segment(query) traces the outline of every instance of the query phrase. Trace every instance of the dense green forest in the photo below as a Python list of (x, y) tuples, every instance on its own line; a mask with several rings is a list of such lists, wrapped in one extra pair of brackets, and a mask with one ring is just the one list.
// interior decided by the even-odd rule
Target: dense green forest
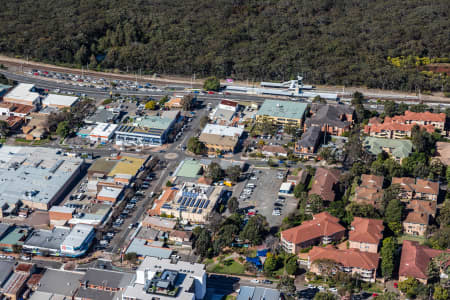
[(306, 77), (306, 81), (317, 84), (364, 85), (375, 88), (411, 90), (450, 90), (447, 74), (425, 74), (413, 64), (400, 67), (391, 64), (388, 57), (413, 56), (435, 58), (450, 58), (450, 1), (446, 0), (257, 0), (17, 0), (3, 2), (0, 11), (0, 52), (11, 55), (20, 55), (47, 62), (79, 66), (89, 64), (91, 68), (137, 71), (141, 68), (146, 73), (178, 74), (203, 76), (216, 75), (222, 78), (229, 77), (253, 80), (286, 80), (300, 73)]

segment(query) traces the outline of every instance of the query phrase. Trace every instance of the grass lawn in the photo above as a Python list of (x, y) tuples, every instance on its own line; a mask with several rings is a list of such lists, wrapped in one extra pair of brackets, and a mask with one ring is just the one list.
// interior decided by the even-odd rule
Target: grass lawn
[(6, 139), (4, 138), (0, 138), (0, 144), (2, 144), (6, 143)]
[(314, 176), (308, 176), (308, 178), (309, 182), (306, 190), (308, 191), (311, 190), (314, 180)]
[(41, 140), (35, 140), (33, 143), (33, 145), (42, 145), (47, 143), (51, 140), (48, 138)]
[(236, 261), (231, 259), (224, 261), (224, 263), (219, 263), (207, 266), (207, 271), (209, 272), (217, 273), (230, 274), (244, 274), (245, 270), (244, 265), (243, 265)]
[(398, 244), (402, 244), (404, 240), (415, 241), (419, 242), (420, 244), (424, 244), (426, 240), (424, 237), (416, 236), (407, 235), (403, 235), (398, 238)]
[(24, 138), (16, 138), (15, 141), (21, 143), (27, 143), (29, 144), (33, 142), (34, 141), (28, 140), (27, 140)]

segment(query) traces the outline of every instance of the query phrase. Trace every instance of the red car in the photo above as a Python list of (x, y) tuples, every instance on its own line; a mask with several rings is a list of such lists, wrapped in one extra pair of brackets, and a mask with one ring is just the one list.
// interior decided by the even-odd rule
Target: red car
[(208, 91), (208, 94), (216, 94), (212, 91)]
[(372, 297), (377, 297), (379, 295), (376, 293), (374, 293), (373, 292)]
[(398, 288), (398, 283), (396, 282), (394, 282), (394, 287), (397, 288)]

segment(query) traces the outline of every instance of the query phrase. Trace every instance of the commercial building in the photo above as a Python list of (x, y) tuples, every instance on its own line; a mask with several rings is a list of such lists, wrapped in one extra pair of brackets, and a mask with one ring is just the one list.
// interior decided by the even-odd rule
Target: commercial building
[(107, 123), (98, 123), (89, 134), (89, 139), (93, 142), (106, 143), (110, 141), (113, 137), (114, 133), (119, 125)]
[(204, 299), (206, 292), (206, 283), (207, 275), (205, 269), (205, 265), (201, 264), (181, 261), (176, 261), (168, 259), (162, 259), (146, 257), (137, 270), (135, 280), (123, 291), (122, 300), (149, 300), (157, 298), (161, 300), (178, 299), (189, 300)]
[(36, 107), (40, 105), (40, 97), (39, 93), (35, 92), (34, 84), (20, 83), (16, 86), (8, 93), (3, 97), (3, 101), (8, 102), (19, 104), (27, 105)]
[(304, 119), (305, 111), (307, 107), (307, 103), (289, 101), (265, 100), (256, 115), (256, 122), (262, 122), (266, 120), (274, 123), (278, 125), (292, 125), (297, 127), (301, 126)]
[(56, 226), (61, 225), (61, 226), (66, 224), (73, 216), (75, 212), (75, 209), (73, 208), (68, 207), (64, 206), (53, 206), (49, 211), (49, 215), (50, 225)]
[(209, 215), (222, 195), (223, 187), (219, 186), (212, 186), (196, 183), (185, 182), (176, 195), (173, 201), (167, 202), (161, 206), (160, 210), (161, 214), (165, 214), (171, 216), (187, 221), (198, 223), (205, 223)]
[(96, 199), (100, 202), (117, 203), (115, 202), (119, 201), (123, 191), (123, 187), (117, 188), (107, 186), (103, 186), (100, 191), (97, 195)]
[(116, 145), (149, 146), (156, 146), (161, 145), (167, 142), (167, 138), (169, 133), (172, 129), (177, 120), (176, 118), (168, 118), (160, 116), (146, 116), (141, 118), (137, 118), (132, 125), (120, 125), (116, 131)]
[(73, 299), (77, 291), (80, 287), (80, 281), (83, 277), (85, 273), (70, 271), (58, 270), (47, 268), (40, 281), (37, 288), (36, 292), (32, 295), (30, 299), (34, 300), (49, 299)]
[(322, 200), (331, 202), (335, 200), (335, 186), (339, 181), (340, 174), (339, 170), (335, 169), (317, 168), (310, 191), (309, 190), (309, 195), (316, 195), (321, 196)]
[(408, 277), (412, 277), (424, 284), (427, 284), (428, 278), (428, 266), (431, 260), (445, 253), (449, 255), (447, 257), (447, 261), (443, 264), (448, 266), (450, 262), (450, 250), (441, 250), (433, 249), (423, 245), (421, 245), (417, 242), (414, 241), (404, 240), (402, 246), (402, 250), (400, 262), (399, 273), (399, 281), (405, 281)]
[(177, 167), (174, 173), (174, 176), (180, 177), (193, 178), (199, 178), (203, 170), (203, 168), (199, 160), (191, 159), (187, 158), (180, 162), (180, 163)]
[(375, 207), (379, 208), (382, 203), (383, 195), (383, 185), (384, 177), (382, 176), (363, 174), (361, 177), (361, 184), (355, 189), (355, 193), (353, 199), (354, 202), (361, 204), (369, 204)]
[(362, 252), (356, 249), (336, 249), (330, 245), (326, 247), (319, 247), (315, 246), (308, 252), (308, 267), (311, 272), (321, 275), (323, 269), (320, 264), (325, 260), (335, 262), (336, 268), (343, 272), (353, 275), (357, 274), (361, 280), (369, 282), (375, 282), (377, 270), (379, 262), (379, 257), (378, 253)]
[(312, 216), (314, 220), (304, 221), (301, 225), (285, 230), (281, 232), (281, 245), (286, 252), (296, 254), (303, 248), (305, 248), (319, 244), (327, 244), (341, 240), (345, 234), (345, 228), (339, 224), (339, 219), (332, 216), (327, 212), (323, 212)]
[(279, 195), (286, 195), (284, 196), (290, 195), (292, 194), (294, 185), (290, 182), (283, 182), (280, 187), (279, 190)]
[(313, 126), (316, 126), (320, 128), (323, 133), (333, 135), (340, 136), (344, 133), (348, 131), (353, 123), (354, 119), (354, 109), (347, 105), (328, 105), (313, 104), (310, 111), (313, 115), (305, 121), (304, 131)]
[(410, 155), (412, 151), (412, 142), (409, 140), (400, 140), (390, 139), (371, 137), (366, 137), (363, 142), (363, 146), (367, 151), (375, 156), (383, 152), (385, 152), (391, 156), (395, 160), (401, 163), (402, 160)]
[(8, 228), (4, 233), (0, 240), (0, 248), (2, 251), (11, 252), (13, 251), (15, 246), (23, 246), (24, 242), (26, 239), (29, 233), (29, 229), (25, 227), (20, 227), (13, 225), (8, 227)]
[(76, 224), (72, 229), (70, 233), (66, 237), (60, 247), (61, 251), (61, 254), (66, 256), (73, 257), (78, 257), (84, 255), (88, 249), (91, 243), (95, 236), (95, 231), (93, 226), (82, 224)]
[(142, 226), (148, 227), (164, 231), (171, 231), (175, 228), (176, 224), (177, 224), (175, 220), (153, 216), (146, 216), (142, 222)]
[(163, 258), (166, 259), (170, 258), (173, 252), (173, 250), (169, 248), (164, 248), (164, 242), (160, 241), (149, 241), (146, 239), (135, 237), (128, 246), (125, 253), (136, 253), (137, 256), (142, 258), (149, 257)]
[[(117, 292), (125, 289), (130, 283), (133, 277), (133, 274), (122, 272), (115, 271), (111, 270), (106, 270), (91, 268), (89, 268), (80, 280), (80, 290), (95, 290), (109, 292)], [(77, 294), (78, 298), (79, 296), (78, 292)]]
[(53, 228), (52, 230), (39, 229), (33, 231), (28, 237), (23, 244), (23, 250), (29, 253), (36, 254), (46, 256), (50, 255), (59, 256), (61, 252), (61, 246), (63, 242), (69, 234), (71, 230), (69, 227), (58, 227)]
[(349, 233), (349, 248), (353, 249), (357, 249), (364, 252), (378, 253), (380, 242), (383, 237), (383, 232), (384, 228), (383, 224), (383, 220), (355, 217), (351, 224), (351, 230)]
[(216, 151), (225, 152), (229, 152), (233, 153), (239, 143), (244, 130), (241, 128), (219, 125), (211, 124), (207, 124), (200, 135), (199, 140), (204, 143), (206, 147), (209, 152), (218, 152)]
[(78, 102), (80, 98), (76, 96), (59, 95), (55, 94), (50, 94), (42, 100), (42, 105), (45, 107), (53, 107), (61, 109), (62, 108), (69, 108), (73, 106)]
[(0, 150), (0, 205), (3, 211), (7, 210), (11, 207), (17, 207), (23, 204), (35, 209), (48, 210), (55, 202), (59, 201), (71, 186), (78, 180), (84, 160), (74, 157), (64, 156), (60, 150), (51, 148), (35, 147), (23, 147), (3, 146)]
[(108, 109), (103, 108), (105, 107), (99, 107), (95, 112), (93, 115), (87, 117), (84, 121), (86, 124), (90, 124), (109, 123), (115, 123), (118, 118), (120, 115), (120, 110)]

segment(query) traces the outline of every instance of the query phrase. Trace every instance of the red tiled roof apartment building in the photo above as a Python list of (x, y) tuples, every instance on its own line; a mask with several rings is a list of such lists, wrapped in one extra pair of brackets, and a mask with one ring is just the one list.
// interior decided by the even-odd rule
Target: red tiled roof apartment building
[(411, 178), (407, 177), (392, 177), (392, 184), (398, 184), (402, 190), (401, 195), (401, 200), (407, 202), (414, 199), (420, 200), (437, 201), (438, 196), (439, 192), (439, 182), (433, 182), (428, 180)]
[(310, 192), (309, 190), (309, 195), (315, 194), (320, 196), (324, 201), (330, 201), (330, 202), (335, 200), (335, 196), (334, 187), (339, 181), (340, 174), (339, 170), (335, 169), (317, 168), (315, 175), (313, 181), (314, 179)]
[(417, 125), (431, 133), (438, 129), (445, 133), (446, 117), (445, 113), (433, 113), (429, 112), (417, 113), (409, 111), (406, 111), (404, 115), (385, 118), (383, 123), (374, 122), (364, 127), (364, 132), (371, 136), (395, 139), (399, 139), (409, 137), (411, 137), (411, 132), (414, 125)]
[(323, 244), (328, 244), (332, 242), (341, 240), (345, 234), (345, 228), (339, 224), (339, 219), (330, 215), (328, 212), (323, 212), (312, 216), (313, 220), (306, 221), (301, 225), (285, 230), (281, 232), (281, 244), (286, 252), (296, 254), (303, 248), (322, 243)]
[(383, 232), (384, 228), (382, 220), (365, 218), (355, 217), (351, 225), (352, 229), (349, 233), (349, 248), (361, 250), (359, 251), (363, 252), (378, 253), (380, 242), (383, 236)]
[(326, 247), (319, 247), (315, 246), (308, 254), (308, 266), (310, 271), (319, 275), (324, 271), (321, 263), (325, 260), (330, 260), (335, 262), (340, 271), (352, 274), (358, 274), (360, 279), (369, 282), (375, 282), (377, 269), (379, 262), (379, 254), (367, 252), (362, 252), (356, 249), (346, 249), (342, 250), (334, 248), (331, 245)]
[(355, 190), (355, 195), (352, 201), (362, 204), (369, 204), (375, 207), (379, 207), (381, 203), (383, 196), (383, 185), (384, 177), (382, 176), (363, 174), (361, 177), (361, 183)]
[(403, 241), (402, 252), (400, 261), (399, 274), (399, 281), (403, 281), (409, 277), (417, 278), (416, 279), (425, 284), (427, 283), (427, 269), (430, 261), (434, 258), (444, 253), (450, 253), (450, 249), (444, 250), (440, 250), (434, 249), (421, 245), (417, 242), (405, 240)]

